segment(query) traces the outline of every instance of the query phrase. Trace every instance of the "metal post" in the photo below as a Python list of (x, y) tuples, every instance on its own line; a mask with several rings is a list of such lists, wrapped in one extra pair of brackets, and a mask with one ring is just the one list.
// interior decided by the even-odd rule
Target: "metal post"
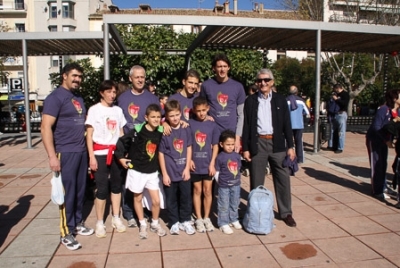
[(104, 23), (103, 28), (104, 26), (104, 49), (103, 53), (104, 63), (104, 78), (105, 80), (110, 79), (110, 64), (109, 45), (109, 27), (108, 23)]
[(27, 149), (32, 149), (31, 131), (30, 122), (30, 115), (29, 98), (28, 77), (28, 69), (27, 50), (27, 46), (26, 39), (22, 39), (23, 57), (23, 62), (24, 82), (24, 95), (25, 113), (26, 131), (27, 145)]
[(315, 93), (314, 122), (314, 153), (318, 153), (319, 141), (319, 116), (320, 97), (321, 73), (321, 30), (319, 29), (318, 28), (317, 33), (316, 43), (315, 60), (316, 80), (315, 89)]

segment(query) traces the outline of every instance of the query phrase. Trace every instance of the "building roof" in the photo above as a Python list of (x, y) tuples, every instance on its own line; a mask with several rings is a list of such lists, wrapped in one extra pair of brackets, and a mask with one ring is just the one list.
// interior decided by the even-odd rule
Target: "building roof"
[[(26, 40), (27, 48), (27, 56), (38, 56), (61, 55), (96, 55), (103, 54), (104, 50), (104, 33), (99, 31), (84, 32), (80, 32), (0, 32), (0, 56), (23, 56), (23, 44), (22, 40)], [(114, 26), (110, 26), (109, 54), (127, 53), (126, 52), (125, 46)]]

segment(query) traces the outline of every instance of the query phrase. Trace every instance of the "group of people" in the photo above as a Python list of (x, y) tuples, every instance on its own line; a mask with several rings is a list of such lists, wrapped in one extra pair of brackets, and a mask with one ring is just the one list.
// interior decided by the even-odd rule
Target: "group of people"
[[(232, 234), (234, 229), (242, 229), (238, 216), (238, 207), (240, 203), (240, 170), (241, 162), (240, 149), (244, 159), (249, 163), (251, 190), (264, 183), (266, 165), (271, 168), (280, 219), (293, 228), (297, 224), (292, 216), (289, 169), (283, 165), (285, 158), (295, 161), (295, 154), (288, 102), (284, 96), (273, 91), (274, 77), (270, 69), (262, 69), (257, 73), (256, 82), (258, 92), (246, 98), (243, 85), (227, 76), (232, 65), (225, 54), (216, 54), (211, 65), (215, 76), (203, 82), (199, 93), (200, 76), (196, 70), (188, 70), (182, 81), (183, 89), (171, 96), (162, 109), (158, 98), (145, 89), (145, 69), (137, 64), (131, 68), (129, 75), (132, 88), (117, 96), (117, 85), (111, 80), (104, 80), (99, 87), (100, 102), (86, 110), (82, 97), (77, 92), (82, 81), (83, 69), (76, 63), (66, 64), (61, 73), (61, 85), (45, 99), (41, 131), (51, 170), (55, 172), (60, 172), (65, 192), (65, 203), (59, 207), (61, 243), (72, 251), (81, 247), (75, 235), (95, 235), (101, 238), (107, 235), (104, 221), (106, 201), (110, 194), (112, 213), (111, 226), (118, 232), (124, 232), (126, 228), (120, 214), (127, 220), (128, 227), (139, 227), (139, 237), (146, 240), (149, 230), (163, 237), (168, 232), (160, 225), (159, 215), (162, 208), (167, 208), (169, 233), (177, 235), (181, 231), (191, 234), (214, 231), (214, 226), (210, 219), (213, 196), (213, 180), (218, 182), (218, 227), (224, 234)], [(85, 225), (82, 213), (88, 166), (96, 182), (95, 208), (97, 217), (95, 230)], [(143, 212), (143, 201), (147, 195), (151, 205), (150, 228)], [(193, 227), (191, 221), (192, 210), (196, 219)]]

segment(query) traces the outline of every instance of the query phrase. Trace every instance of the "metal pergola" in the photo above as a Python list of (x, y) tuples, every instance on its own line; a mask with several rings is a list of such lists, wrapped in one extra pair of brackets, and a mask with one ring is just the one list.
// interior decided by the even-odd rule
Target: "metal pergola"
[[(110, 54), (136, 54), (141, 52), (134, 48), (127, 49), (124, 44), (115, 26), (120, 24), (139, 25), (193, 25), (206, 26), (196, 39), (185, 51), (187, 66), (190, 66), (190, 56), (195, 49), (200, 47), (212, 49), (227, 48), (235, 48), (273, 50), (294, 50), (315, 52), (316, 75), (315, 90), (316, 121), (319, 121), (320, 78), (321, 52), (353, 52), (376, 53), (389, 53), (400, 50), (400, 27), (356, 24), (267, 19), (263, 18), (249, 18), (226, 16), (201, 16), (134, 14), (103, 14), (103, 32), (15, 33), (0, 33), (0, 56), (22, 56), (24, 64), (25, 88), (28, 89), (27, 66), (27, 56), (68, 55), (84, 55), (103, 54), (104, 60), (104, 79), (110, 79)], [(317, 152), (318, 144), (318, 124), (314, 125), (314, 152)], [(31, 148), (30, 127), (28, 121), (27, 130), (28, 148)], [(182, 51), (170, 51), (167, 53), (182, 53)], [(26, 106), (28, 101), (25, 97)]]

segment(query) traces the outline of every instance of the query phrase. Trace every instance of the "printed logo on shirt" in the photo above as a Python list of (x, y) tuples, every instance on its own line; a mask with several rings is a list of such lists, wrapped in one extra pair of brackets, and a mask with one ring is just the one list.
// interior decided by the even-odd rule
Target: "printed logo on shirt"
[(136, 105), (133, 102), (129, 104), (128, 108), (128, 112), (133, 119), (134, 122), (138, 116), (140, 108), (140, 107)]
[(74, 99), (71, 99), (72, 102), (79, 115), (83, 114), (82, 113), (82, 109), (81, 105), (79, 101)]
[(227, 105), (228, 101), (228, 95), (224, 94), (220, 92), (217, 95), (217, 99), (218, 103), (222, 106), (223, 110)]
[(180, 153), (180, 155), (182, 154), (183, 150), (184, 141), (182, 139), (174, 138), (173, 143), (174, 148), (176, 151)]
[(199, 145), (200, 149), (201, 151), (202, 149), (205, 145), (206, 137), (207, 139), (207, 134), (203, 133), (198, 130), (195, 133), (195, 140), (198, 145)]
[(114, 119), (106, 118), (106, 124), (107, 128), (113, 136), (115, 134), (117, 126), (117, 121)]
[(189, 107), (185, 106), (183, 110), (183, 114), (185, 119), (188, 120), (189, 120), (190, 116), (190, 111), (191, 109)]
[(150, 141), (149, 140), (146, 144), (146, 151), (149, 157), (150, 157), (150, 161), (152, 160), (155, 154), (155, 152), (157, 148), (157, 144), (153, 143)]
[(235, 178), (238, 173), (238, 165), (237, 161), (232, 161), (230, 158), (227, 163), (227, 166), (229, 170), (234, 176)]

